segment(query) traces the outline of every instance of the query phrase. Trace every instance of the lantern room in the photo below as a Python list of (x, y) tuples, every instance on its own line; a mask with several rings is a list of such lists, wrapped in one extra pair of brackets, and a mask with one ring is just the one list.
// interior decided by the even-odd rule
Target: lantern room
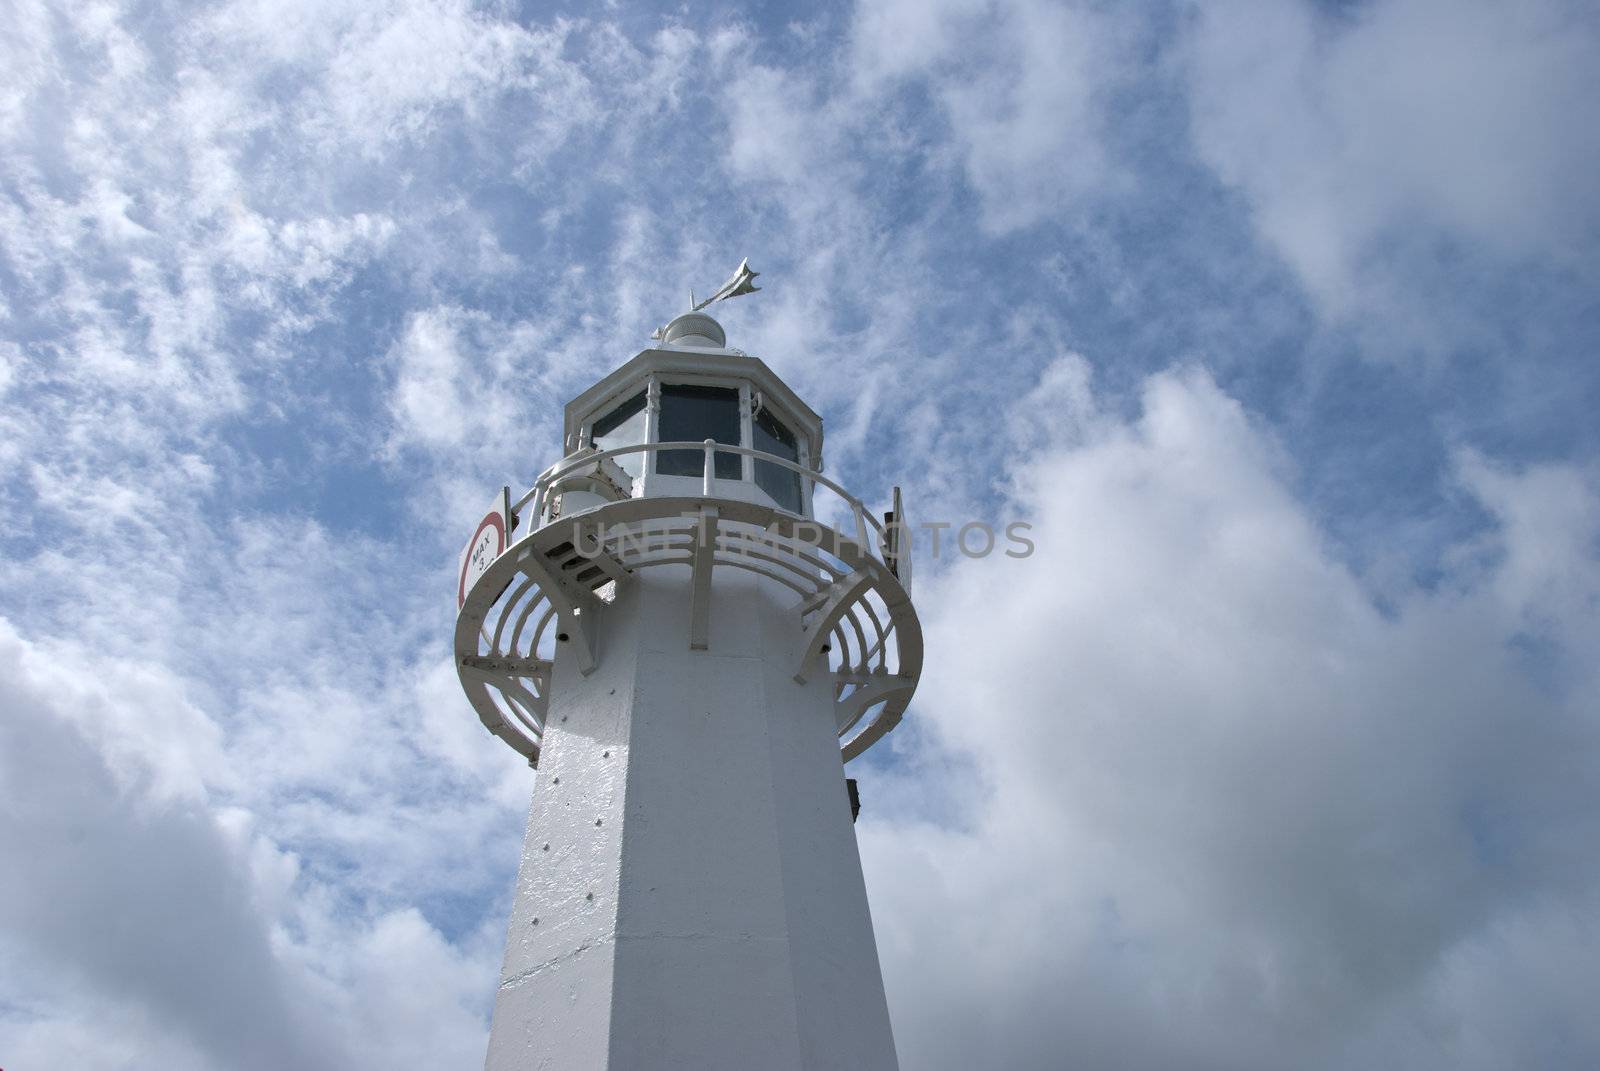
[[(763, 361), (727, 347), (724, 329), (709, 314), (693, 312), (676, 317), (662, 329), (657, 347), (643, 351), (570, 402), (565, 409), (565, 458), (558, 487), (553, 487), (544, 520), (626, 498), (713, 494), (717, 497), (770, 505), (801, 517), (812, 517), (812, 483), (802, 471), (821, 469), (822, 421)], [(588, 465), (580, 464), (584, 454), (605, 455)]]

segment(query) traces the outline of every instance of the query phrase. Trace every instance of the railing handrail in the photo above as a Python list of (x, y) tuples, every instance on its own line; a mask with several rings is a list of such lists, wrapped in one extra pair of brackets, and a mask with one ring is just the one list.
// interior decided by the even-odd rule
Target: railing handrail
[(567, 456), (550, 466), (537, 477), (533, 487), (513, 504), (513, 512), (518, 512), (531, 501), (536, 505), (535, 516), (543, 515), (547, 493), (551, 486), (572, 471), (589, 464), (628, 454), (651, 454), (664, 450), (691, 450), (747, 456), (780, 466), (830, 490), (850, 506), (856, 520), (858, 538), (865, 542), (864, 523), (870, 526), (880, 538), (879, 546), (867, 546), (867, 552), (881, 558), (883, 553), (881, 540), (888, 535), (882, 524), (862, 502), (828, 477), (797, 462), (753, 448), (720, 443), (708, 447), (706, 440), (631, 444), (606, 450)]

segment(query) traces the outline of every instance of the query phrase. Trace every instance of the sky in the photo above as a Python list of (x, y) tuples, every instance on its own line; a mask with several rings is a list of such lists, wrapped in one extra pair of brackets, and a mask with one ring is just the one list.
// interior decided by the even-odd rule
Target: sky
[(480, 1067), (533, 772), (480, 726), (456, 683), (450, 652), (456, 555), (497, 487), (523, 488), (560, 453), (560, 409), (748, 255), (764, 290), (718, 307), (731, 344), (763, 358), (827, 421), (827, 473), (873, 503), (901, 485), (911, 519), (1032, 523), (1033, 556), (923, 556), (914, 591), (930, 657), (906, 721), (848, 769), (861, 782), (860, 844), (900, 1061), (908, 1068), (1586, 1068), (1600, 1065), (1600, 794), (1600, 123), (1600, 12), (1582, 0), (1351, 0), (1127, 4), (992, 0), (662, 6), (345, 0), (181, 4), (8, 0), (0, 42), (0, 859), (0, 1067), (87, 1070)]

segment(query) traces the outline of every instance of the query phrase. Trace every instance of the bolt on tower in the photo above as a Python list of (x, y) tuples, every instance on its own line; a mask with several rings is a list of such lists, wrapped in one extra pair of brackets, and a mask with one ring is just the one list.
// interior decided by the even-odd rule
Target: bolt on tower
[(842, 766), (896, 725), (916, 686), (922, 659), (921, 629), (909, 598), (909, 547), (897, 496), (885, 520), (821, 473), (822, 420), (761, 361), (728, 348), (721, 325), (698, 310), (673, 319), (646, 348), (565, 407), (565, 455), (516, 500), (504, 489), (463, 553), (454, 648), (460, 679), (483, 724), (538, 768), (486, 1063), (489, 1071), (539, 1068), (886, 1069), (897, 1065)]

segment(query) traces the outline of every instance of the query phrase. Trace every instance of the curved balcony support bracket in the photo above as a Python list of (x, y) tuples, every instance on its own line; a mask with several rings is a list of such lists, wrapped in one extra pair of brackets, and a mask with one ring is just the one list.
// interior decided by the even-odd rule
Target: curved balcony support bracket
[(807, 673), (823, 650), (830, 634), (845, 616), (850, 607), (862, 598), (872, 583), (872, 576), (865, 572), (857, 572), (835, 581), (801, 608), (802, 619), (809, 614), (815, 602), (820, 612), (816, 619), (808, 623), (801, 622), (800, 653), (793, 676), (798, 683), (805, 683)]
[(549, 558), (555, 551), (539, 554), (534, 546), (528, 546), (518, 554), (518, 565), (521, 571), (534, 581), (555, 609), (559, 620), (558, 642), (572, 642), (576, 650), (580, 672), (585, 676), (592, 674), (597, 667), (596, 632), (590, 625), (599, 602), (592, 595), (582, 592), (563, 575), (558, 575), (549, 563)]

